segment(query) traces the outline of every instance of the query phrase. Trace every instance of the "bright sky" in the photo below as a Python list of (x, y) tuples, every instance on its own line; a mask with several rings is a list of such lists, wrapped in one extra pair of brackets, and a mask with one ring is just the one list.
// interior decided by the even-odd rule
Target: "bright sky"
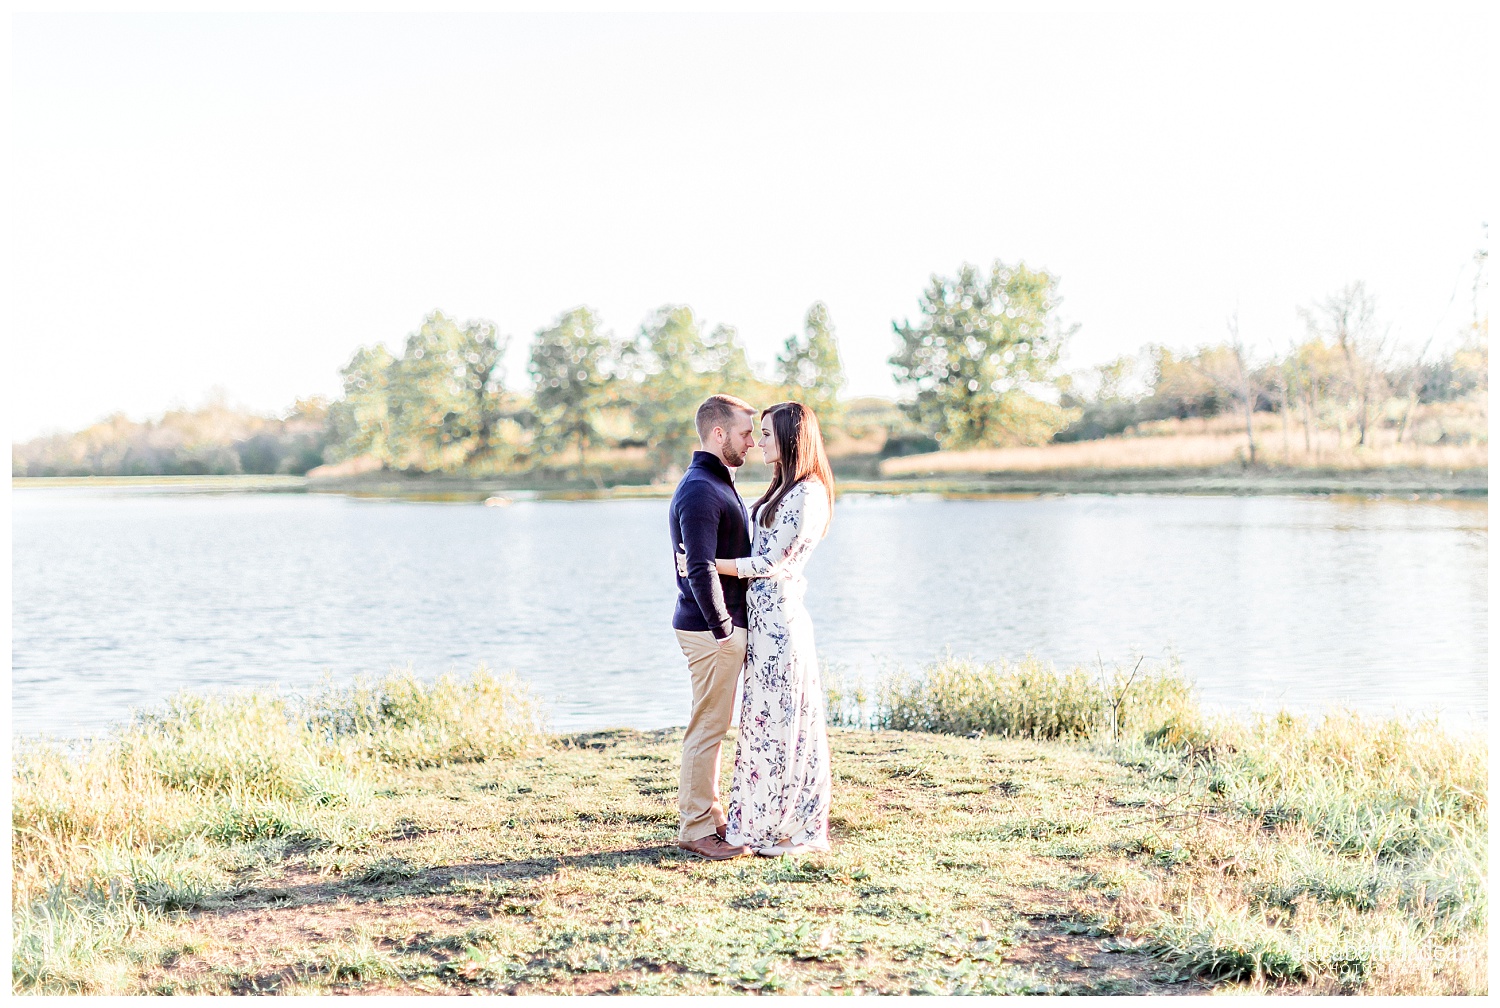
[(1266, 352), (1301, 334), (1296, 308), (1362, 278), (1403, 340), (1447, 339), (1470, 315), (1466, 268), (1493, 207), (1496, 156), (1488, 76), (1493, 23), (1487, 14), (1426, 6), (1391, 12), (1115, 15), (18, 16), (13, 22), (12, 438), (78, 427), (118, 409), (138, 418), (199, 401), (216, 385), (245, 406), (277, 412), (299, 395), (338, 393), (338, 370), (360, 343), (400, 344), (430, 310), (495, 320), (513, 339), (506, 384), (523, 387), (529, 338), (565, 309), (586, 302), (622, 337), (662, 303), (690, 303), (707, 321), (737, 325), (753, 359), (766, 362), (815, 299), (830, 305), (854, 394), (890, 394), (891, 319), (912, 315), (930, 274), (1003, 257), (1059, 274), (1065, 319), (1080, 323), (1067, 364), (1088, 366), (1153, 341), (1186, 347), (1223, 337), (1225, 318), (1238, 307), (1243, 335)]

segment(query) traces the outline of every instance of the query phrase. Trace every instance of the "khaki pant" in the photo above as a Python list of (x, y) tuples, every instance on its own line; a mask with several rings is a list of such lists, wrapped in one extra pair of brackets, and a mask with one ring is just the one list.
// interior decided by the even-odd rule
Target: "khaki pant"
[(719, 795), (720, 757), (722, 744), (731, 722), (736, 684), (745, 660), (748, 638), (745, 628), (735, 627), (731, 638), (721, 647), (710, 632), (676, 631), (678, 642), (688, 662), (692, 689), (692, 709), (685, 735), (679, 789), (679, 841), (691, 841), (712, 835), (727, 820)]

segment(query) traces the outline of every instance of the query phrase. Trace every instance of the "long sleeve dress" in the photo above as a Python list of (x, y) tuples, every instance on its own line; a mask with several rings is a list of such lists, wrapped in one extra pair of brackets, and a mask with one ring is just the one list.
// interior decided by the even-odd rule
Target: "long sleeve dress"
[(769, 855), (829, 848), (828, 825), (831, 783), (825, 709), (811, 621), (803, 603), (807, 583), (803, 573), (814, 547), (824, 534), (831, 506), (826, 487), (817, 480), (804, 480), (784, 496), (768, 529), (754, 518), (753, 556), (737, 559), (739, 576), (750, 579), (747, 600), (749, 631), (737, 750), (727, 811), (727, 841)]

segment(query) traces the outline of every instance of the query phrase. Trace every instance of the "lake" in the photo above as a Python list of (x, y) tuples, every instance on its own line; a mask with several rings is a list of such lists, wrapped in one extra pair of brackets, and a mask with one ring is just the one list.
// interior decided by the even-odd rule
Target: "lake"
[[(12, 733), (91, 734), (177, 691), (277, 686), (294, 691), (409, 664), (425, 676), (487, 664), (521, 673), (546, 699), (556, 729), (685, 724), (689, 698), (685, 668), (669, 625), (675, 591), (664, 500), (523, 501), (504, 508), (301, 493), (179, 494), (136, 488), (104, 489), (13, 489)], [(821, 656), (865, 676), (899, 664), (911, 669), (945, 651), (988, 659), (1033, 654), (1061, 665), (1130, 662), (1132, 654), (1176, 654), (1209, 705), (1313, 712), (1338, 703), (1374, 714), (1433, 711), (1464, 728), (1487, 723), (1487, 502), (1311, 498), (1072, 495), (1000, 499), (846, 495), (809, 567), (809, 603)]]

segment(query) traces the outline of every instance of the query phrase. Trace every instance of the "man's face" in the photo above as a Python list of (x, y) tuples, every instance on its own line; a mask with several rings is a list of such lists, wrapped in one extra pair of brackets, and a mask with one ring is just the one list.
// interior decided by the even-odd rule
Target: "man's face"
[(754, 427), (752, 414), (736, 414), (729, 427), (723, 429), (725, 438), (722, 450), (723, 461), (730, 467), (737, 467), (744, 464), (747, 453), (754, 444)]

